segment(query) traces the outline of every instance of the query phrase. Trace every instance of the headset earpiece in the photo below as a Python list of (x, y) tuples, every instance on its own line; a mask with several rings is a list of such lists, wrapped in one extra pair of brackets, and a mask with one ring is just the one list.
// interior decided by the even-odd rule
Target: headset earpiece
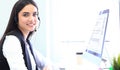
[(17, 24), (18, 20), (16, 16), (14, 18), (15, 23)]

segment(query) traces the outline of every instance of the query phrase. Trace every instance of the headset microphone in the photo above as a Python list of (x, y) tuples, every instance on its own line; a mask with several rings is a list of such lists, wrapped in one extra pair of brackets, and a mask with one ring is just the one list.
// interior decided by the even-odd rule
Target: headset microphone
[(39, 23), (37, 27), (36, 27), (34, 31), (36, 32), (37, 30), (40, 26), (40, 17), (38, 17)]
[(38, 17), (39, 22), (40, 21), (40, 17)]

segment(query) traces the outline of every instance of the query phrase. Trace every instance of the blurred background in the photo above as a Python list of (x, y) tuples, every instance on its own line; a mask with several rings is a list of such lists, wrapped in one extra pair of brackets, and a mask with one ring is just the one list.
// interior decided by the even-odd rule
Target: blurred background
[[(97, 18), (100, 11), (102, 10), (109, 9), (110, 11), (107, 28), (105, 42), (104, 48), (105, 47), (108, 54), (106, 54), (110, 56), (108, 57), (111, 58), (114, 56), (119, 54), (120, 52), (119, 53), (120, 47), (119, 49), (120, 43), (120, 34), (119, 11), (119, 0), (35, 0), (37, 3), (39, 7), (40, 16), (41, 20), (40, 28), (38, 30), (32, 38), (32, 42), (35, 48), (39, 50), (42, 54), (56, 64), (63, 64), (63, 66), (69, 64), (73, 65), (72, 64), (76, 63), (76, 57), (77, 57), (76, 53), (79, 52), (84, 52), (86, 48), (89, 45), (87, 45), (93, 30), (96, 23), (96, 18)], [(13, 0), (9, 1), (5, 0), (2, 0), (0, 3), (0, 9), (1, 7), (0, 16), (0, 25), (1, 30), (0, 32), (0, 36), (2, 36), (8, 22), (9, 17), (13, 6), (14, 4), (17, 0)]]

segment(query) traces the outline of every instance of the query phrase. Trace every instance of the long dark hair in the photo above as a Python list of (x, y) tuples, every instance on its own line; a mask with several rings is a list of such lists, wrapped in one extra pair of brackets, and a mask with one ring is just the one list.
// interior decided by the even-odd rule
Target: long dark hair
[[(37, 4), (33, 1), (35, 0), (18, 0), (13, 7), (10, 17), (7, 27), (3, 35), (3, 37), (8, 33), (11, 31), (18, 29), (18, 20), (19, 22), (18, 18), (18, 14), (26, 5), (30, 4), (34, 5), (37, 9), (38, 11), (38, 7)], [(29, 33), (28, 38), (32, 35), (34, 31), (33, 31)]]

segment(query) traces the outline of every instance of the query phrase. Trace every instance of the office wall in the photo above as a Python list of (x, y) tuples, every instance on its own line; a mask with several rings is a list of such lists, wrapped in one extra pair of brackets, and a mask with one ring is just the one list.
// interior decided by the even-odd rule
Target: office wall
[[(39, 9), (39, 13), (41, 14), (39, 14), (41, 21), (39, 29), (37, 31), (33, 36), (31, 42), (32, 40), (33, 46), (34, 47), (39, 51), (45, 56), (46, 56), (46, 17), (45, 13), (47, 12), (45, 12), (46, 8), (45, 10), (46, 5), (46, 3), (45, 5), (46, 0), (34, 0), (37, 2)], [(0, 13), (0, 29), (1, 29), (0, 33), (0, 37), (1, 37), (7, 25), (10, 15), (12, 8), (15, 2), (19, 0), (9, 0), (11, 1), (5, 0), (1, 0), (0, 3), (0, 10), (1, 8)]]
[(0, 18), (1, 18), (0, 21), (0, 29), (1, 29), (0, 33), (0, 37), (1, 37), (3, 33), (8, 22), (9, 16), (10, 16), (10, 12), (12, 7), (15, 2), (15, 0), (9, 1), (3, 0), (5, 1), (1, 1), (0, 4), (0, 10), (1, 8), (0, 15), (1, 15)]
[(62, 61), (65, 65), (65, 63), (70, 64), (74, 64), (76, 52), (83, 52), (85, 48), (86, 44), (86, 41), (89, 40), (90, 35), (91, 33), (92, 27), (96, 22), (96, 17), (99, 11), (98, 5), (96, 0), (91, 0), (93, 1), (87, 0), (81, 0), (83, 1), (77, 0), (51, 0), (50, 5), (50, 29), (49, 27), (50, 33), (49, 31), (50, 37), (50, 58), (54, 61), (52, 62), (62, 63)]

